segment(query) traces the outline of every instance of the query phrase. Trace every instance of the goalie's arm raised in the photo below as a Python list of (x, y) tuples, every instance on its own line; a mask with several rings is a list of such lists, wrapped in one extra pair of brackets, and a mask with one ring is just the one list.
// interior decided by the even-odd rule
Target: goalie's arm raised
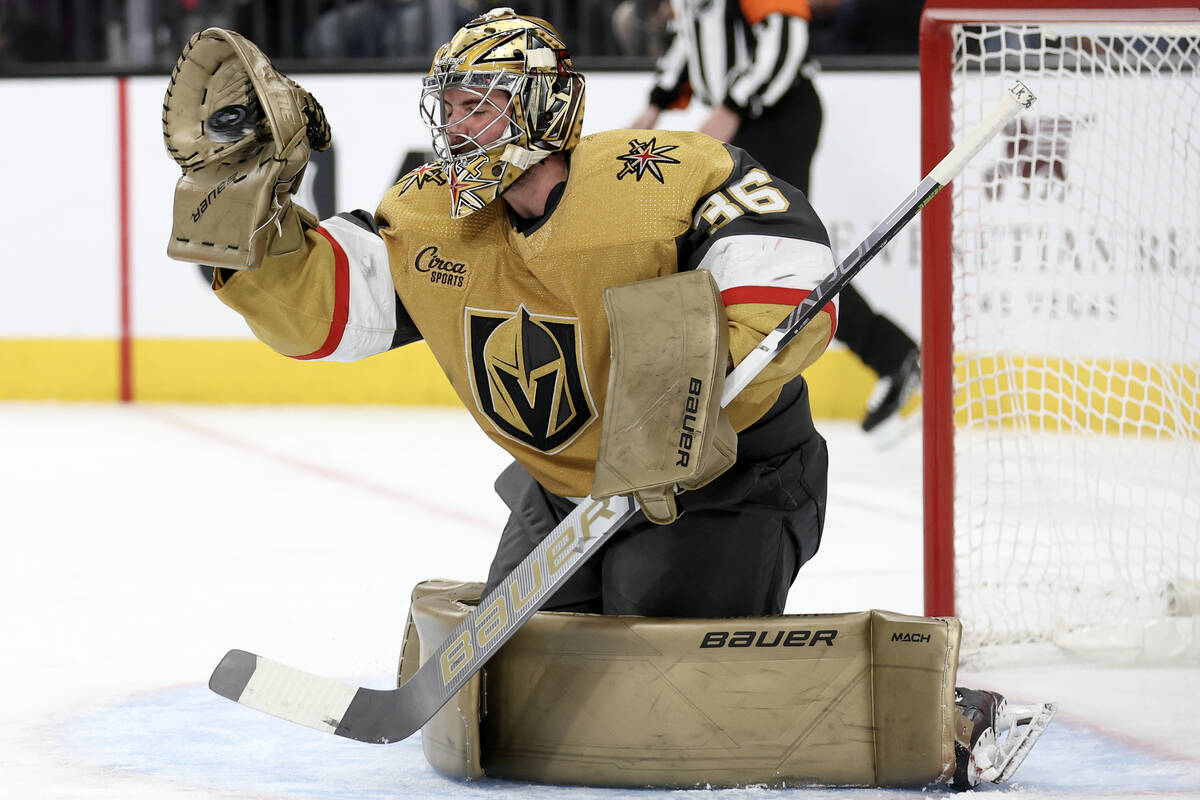
[(183, 172), (175, 188), (170, 257), (217, 267), (213, 287), (220, 299), (243, 315), (257, 337), (282, 354), (298, 359), (357, 360), (421, 338), (395, 292), (386, 251), (371, 215), (358, 211), (321, 222), (291, 200), (305, 172), (311, 151), (327, 148), (332, 136), (322, 108), (311, 94), (276, 70), (257, 46), (235, 32), (211, 27), (190, 39), (173, 70), (162, 108), (165, 146)]

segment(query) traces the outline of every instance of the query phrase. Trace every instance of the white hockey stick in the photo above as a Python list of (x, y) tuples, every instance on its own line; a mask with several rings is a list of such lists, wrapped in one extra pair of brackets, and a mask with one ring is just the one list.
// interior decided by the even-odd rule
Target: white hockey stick
[[(231, 650), (217, 666), (208, 684), (214, 692), (247, 706), (309, 727), (365, 742), (386, 743), (405, 739), (424, 725), (551, 595), (637, 510), (632, 498), (621, 496), (601, 500), (586, 498), (465, 618), (409, 680), (394, 690), (373, 690), (318, 676), (242, 650)], [(965, 164), (1009, 121), (1036, 100), (1021, 82), (1015, 82), (995, 109), (924, 178), (917, 188), (728, 375), (721, 401), (724, 408), (935, 194), (953, 179)]]

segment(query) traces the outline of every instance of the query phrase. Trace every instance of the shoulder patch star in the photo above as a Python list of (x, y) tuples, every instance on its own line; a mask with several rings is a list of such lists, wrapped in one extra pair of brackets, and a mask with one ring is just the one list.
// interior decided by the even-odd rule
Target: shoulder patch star
[(616, 177), (619, 181), (628, 175), (635, 175), (635, 180), (640, 181), (645, 174), (649, 174), (660, 182), (665, 182), (661, 169), (660, 164), (677, 164), (681, 162), (665, 154), (678, 148), (674, 145), (656, 146), (657, 141), (656, 137), (644, 142), (634, 139), (629, 142), (629, 153), (617, 156), (617, 160), (624, 162)]
[(446, 179), (439, 164), (429, 163), (416, 168), (403, 176), (400, 180), (400, 186), (399, 193), (402, 194), (410, 188), (420, 189), (425, 185), (431, 183), (438, 185), (445, 185)]

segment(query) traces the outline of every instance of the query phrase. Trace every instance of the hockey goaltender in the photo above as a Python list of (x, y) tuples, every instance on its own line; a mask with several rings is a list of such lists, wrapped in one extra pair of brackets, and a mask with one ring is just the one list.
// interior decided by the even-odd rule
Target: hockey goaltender
[[(419, 104), (438, 159), (409, 173), (385, 194), (374, 215), (360, 210), (321, 221), (291, 201), (312, 150), (328, 146), (331, 132), (320, 105), (241, 35), (213, 28), (193, 36), (173, 72), (162, 115), (167, 148), (183, 170), (175, 192), (170, 256), (215, 267), (213, 290), (272, 349), (296, 359), (355, 360), (423, 339), (481, 429), (515, 458), (495, 484), (510, 509), (486, 585), (426, 582), (414, 590), (396, 691), (342, 690), (244, 651), (231, 651), (210, 682), (214, 690), (262, 710), (353, 738), (383, 742), (409, 735), (398, 719), (416, 720), (429, 762), (449, 775), (616, 786), (865, 785), (975, 784), (1008, 779), (1048, 721), (1053, 706), (1015, 707), (996, 693), (955, 688), (960, 627), (956, 619), (913, 617), (877, 611), (838, 615), (782, 616), (788, 589), (819, 543), (826, 504), (826, 445), (813, 426), (802, 370), (822, 353), (836, 328), (836, 301), (815, 309), (812, 321), (723, 408), (725, 377), (835, 268), (826, 231), (801, 192), (769, 175), (751, 155), (698, 133), (620, 130), (581, 137), (585, 83), (552, 25), (497, 8), (470, 22), (436, 52)], [(626, 517), (591, 559), (574, 558), (589, 538), (574, 539), (573, 515), (612, 517), (619, 506)], [(450, 692), (417, 714), (427, 660)], [(336, 711), (295, 711), (337, 695)], [(523, 607), (530, 619), (511, 635)]]

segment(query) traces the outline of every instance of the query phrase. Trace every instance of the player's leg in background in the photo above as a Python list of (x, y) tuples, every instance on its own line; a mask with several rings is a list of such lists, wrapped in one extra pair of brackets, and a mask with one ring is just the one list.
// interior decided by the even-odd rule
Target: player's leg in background
[(850, 285), (840, 293), (838, 326), (835, 337), (880, 377), (869, 399), (867, 412), (862, 422), (863, 430), (870, 432), (899, 413), (920, 387), (920, 349), (907, 333), (887, 317), (873, 310), (864, 298)]
[[(861, 427), (869, 432), (897, 416), (920, 387), (919, 347), (908, 334), (889, 318), (872, 309), (860, 293), (848, 286), (841, 294), (838, 322), (835, 338), (878, 376)], [(812, 159), (817, 147), (823, 115), (820, 99), (810, 79), (802, 76), (777, 104), (768, 109), (757, 119), (745, 119), (731, 143), (744, 149), (761, 162), (773, 175), (789, 182), (808, 195)]]

